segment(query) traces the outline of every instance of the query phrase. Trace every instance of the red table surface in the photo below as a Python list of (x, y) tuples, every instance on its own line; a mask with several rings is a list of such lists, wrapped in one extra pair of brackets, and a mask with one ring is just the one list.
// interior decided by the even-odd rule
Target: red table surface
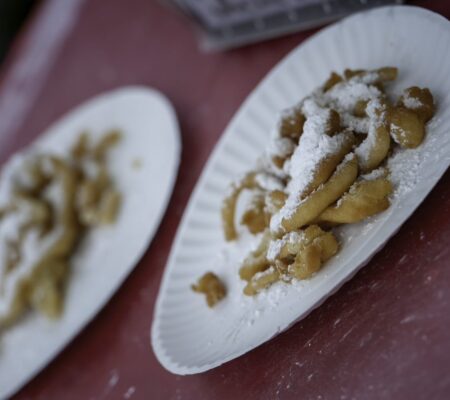
[[(450, 272), (449, 265), (450, 201), (449, 172), (444, 176), (425, 201), (384, 248), (349, 282), (319, 308), (286, 332), (247, 354), (211, 371), (193, 376), (174, 376), (160, 366), (150, 347), (149, 332), (159, 284), (179, 221), (194, 185), (213, 147), (233, 114), (250, 91), (279, 60), (314, 31), (310, 31), (223, 53), (205, 54), (198, 51), (195, 38), (187, 22), (160, 4), (149, 0), (49, 0), (42, 3), (14, 46), (1, 75), (0, 98), (0, 161), (35, 137), (56, 118), (91, 96), (122, 85), (139, 84), (152, 86), (162, 91), (173, 103), (178, 115), (183, 143), (183, 152), (179, 175), (167, 212), (151, 245), (140, 263), (105, 308), (52, 363), (16, 395), (16, 399), (300, 399), (450, 399)], [(450, 17), (450, 3), (442, 1), (416, 2)]]

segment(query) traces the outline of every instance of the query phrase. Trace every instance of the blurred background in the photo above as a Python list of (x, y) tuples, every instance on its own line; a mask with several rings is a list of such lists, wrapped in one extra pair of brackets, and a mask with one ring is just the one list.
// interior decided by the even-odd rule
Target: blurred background
[(353, 13), (365, 10), (369, 8), (394, 4), (401, 4), (403, 0), (168, 0), (164, 3), (175, 5), (197, 28), (200, 46), (204, 50), (216, 50), (239, 46), (286, 34), (319, 26), (325, 24)]
[[(368, 8), (392, 4), (400, 4), (403, 0), (159, 0), (189, 21), (198, 38), (199, 46), (203, 51), (220, 50), (236, 47), (274, 37), (322, 25), (355, 12), (361, 11)], [(5, 55), (9, 49), (12, 41), (32, 11), (42, 0), (0, 0), (0, 62), (4, 60)]]
[(0, 62), (3, 62), (6, 54), (10, 48), (12, 41), (24, 23), (24, 22), (29, 15), (34, 6), (40, 1), (36, 0), (0, 0)]

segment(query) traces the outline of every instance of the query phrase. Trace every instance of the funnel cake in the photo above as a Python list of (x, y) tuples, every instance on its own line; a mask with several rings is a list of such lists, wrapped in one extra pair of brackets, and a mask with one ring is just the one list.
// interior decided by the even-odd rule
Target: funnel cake
[[(290, 109), (282, 112), (267, 151), (257, 163), (258, 167), (232, 186), (232, 190), (223, 203), (222, 216), (226, 241), (236, 241), (244, 228), (251, 235), (261, 235), (260, 244), (243, 260), (239, 274), (246, 284), (243, 290), (245, 295), (255, 295), (279, 280), (286, 283), (296, 280), (308, 279), (339, 251), (339, 244), (334, 232), (339, 225), (359, 222), (389, 208), (392, 191), (387, 162), (394, 147), (414, 148), (420, 145), (426, 133), (426, 123), (434, 116), (435, 106), (432, 94), (428, 89), (415, 86), (405, 89), (397, 102), (392, 102), (386, 91), (388, 85), (397, 78), (398, 72), (396, 67), (385, 67), (374, 70), (345, 70), (342, 76), (334, 71), (323, 85)], [(268, 188), (258, 183), (255, 177), (263, 175), (277, 182), (277, 187)], [(244, 190), (251, 193), (241, 216), (237, 209)]]
[(89, 228), (114, 222), (119, 208), (120, 196), (109, 173), (107, 159), (109, 149), (116, 144), (120, 136), (118, 132), (109, 132), (95, 145), (91, 145), (87, 134), (81, 135), (68, 156), (54, 155), (38, 151), (33, 148), (17, 154), (3, 167), (0, 182), (0, 328), (5, 328), (13, 323), (28, 309), (34, 309), (52, 319), (59, 317), (63, 311), (64, 293), (70, 277), (70, 260), (76, 251), (77, 245)]

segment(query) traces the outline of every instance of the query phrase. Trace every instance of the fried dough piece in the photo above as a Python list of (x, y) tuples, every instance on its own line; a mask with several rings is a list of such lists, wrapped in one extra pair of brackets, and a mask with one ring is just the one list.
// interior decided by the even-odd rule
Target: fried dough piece
[(368, 104), (368, 100), (360, 100), (356, 102), (356, 103), (353, 110), (353, 115), (360, 118), (365, 117), (367, 116), (366, 111), (367, 106)]
[(254, 296), (262, 290), (266, 288), (276, 282), (280, 280), (280, 272), (272, 266), (262, 272), (259, 272), (254, 275), (243, 289), (243, 293), (248, 296)]
[(26, 202), (22, 206), (22, 211), (27, 207), (30, 212), (27, 221), (20, 228), (20, 250), (16, 264), (2, 279), (7, 280), (16, 273), (23, 271), (19, 276), (16, 288), (9, 295), (11, 300), (8, 312), (1, 317), (0, 326), (5, 327), (11, 324), (21, 316), (28, 307), (36, 308), (44, 314), (50, 317), (56, 317), (62, 309), (63, 298), (60, 288), (65, 286), (66, 275), (60, 274), (55, 266), (59, 260), (64, 260), (71, 254), (77, 242), (79, 228), (74, 208), (74, 197), (77, 179), (77, 173), (68, 162), (56, 157), (47, 156), (37, 159), (34, 168), (41, 171), (42, 175), (46, 175), (47, 184), (36, 197), (28, 198), (21, 194), (16, 201), (19, 208), (21, 202)]
[(337, 253), (339, 249), (339, 245), (335, 237), (332, 232), (325, 232), (316, 238), (315, 238), (312, 243), (318, 245), (321, 250), (321, 260), (323, 264), (327, 261)]
[(249, 281), (256, 273), (261, 272), (268, 268), (271, 265), (267, 259), (267, 250), (269, 245), (270, 239), (270, 234), (269, 230), (266, 230), (263, 235), (259, 244), (257, 248), (253, 251), (245, 258), (239, 271), (239, 274), (241, 279)]
[(80, 136), (79, 141), (72, 147), (72, 153), (82, 173), (82, 178), (77, 192), (76, 205), (80, 220), (84, 226), (94, 226), (105, 225), (113, 223), (117, 217), (121, 202), (121, 195), (114, 186), (107, 168), (106, 159), (109, 152), (121, 139), (121, 132), (113, 130), (102, 136), (96, 145), (91, 146), (87, 134)]
[(331, 204), (337, 200), (352, 185), (356, 178), (358, 173), (358, 165), (355, 155), (351, 154), (342, 161), (328, 181), (319, 187), (306, 198), (299, 203), (293, 214), (288, 217), (283, 217), (281, 221), (282, 230), (277, 230), (273, 233), (278, 236), (284, 232), (289, 232), (298, 229), (314, 220), (319, 215)]
[(285, 163), (291, 156), (296, 147), (296, 143), (291, 139), (287, 137), (280, 137), (273, 140), (273, 146), (270, 150), (270, 158), (272, 163), (276, 170), (282, 171)]
[(105, 159), (109, 151), (119, 143), (122, 137), (121, 131), (117, 130), (111, 130), (103, 135), (100, 140), (92, 150), (92, 155), (95, 160), (102, 163)]
[(398, 75), (398, 68), (394, 67), (383, 67), (379, 68), (374, 71), (378, 74), (378, 81), (384, 82), (396, 80)]
[(121, 202), (121, 195), (118, 191), (111, 187), (105, 187), (98, 178), (96, 179), (90, 179), (86, 180), (79, 185), (77, 200), (77, 205), (80, 221), (86, 226), (90, 226), (107, 225), (115, 222)]
[[(223, 200), (221, 211), (222, 223), (225, 239), (231, 241), (237, 239), (237, 233), (235, 225), (235, 217), (237, 201), (241, 193), (244, 189), (254, 190), (266, 190), (263, 184), (258, 182), (258, 173), (253, 171), (246, 175), (237, 183), (233, 183), (229, 194)], [(274, 211), (272, 206), (275, 206), (285, 199), (284, 193), (280, 190), (270, 191), (267, 198), (263, 199), (255, 197), (254, 207), (245, 212), (241, 219), (241, 223), (247, 226), (252, 233), (259, 233), (267, 226), (270, 216)], [(271, 179), (277, 179), (275, 176)], [(255, 192), (256, 194), (263, 192)], [(280, 185), (283, 183), (280, 180)]]
[(89, 152), (90, 140), (89, 133), (87, 132), (82, 132), (79, 136), (77, 140), (73, 145), (70, 151), (71, 155), (74, 159), (78, 161), (87, 156)]
[(61, 314), (63, 307), (63, 293), (66, 283), (68, 277), (69, 267), (67, 259), (73, 251), (77, 243), (80, 229), (77, 220), (74, 203), (77, 180), (76, 171), (67, 164), (64, 160), (56, 158), (52, 158), (53, 167), (55, 172), (55, 178), (60, 181), (63, 203), (59, 206), (54, 204), (52, 208), (54, 211), (54, 220), (53, 224), (58, 233), (52, 246), (42, 255), (38, 265), (34, 268), (31, 280), (29, 298), (29, 302), (31, 306), (50, 318), (56, 318)]
[(270, 242), (267, 253), (267, 259), (272, 263), (280, 260), (289, 264), (291, 263), (295, 255), (297, 254), (301, 247), (311, 234), (314, 234), (314, 232), (308, 232), (309, 228), (316, 227), (318, 226), (316, 225), (309, 227), (305, 230), (294, 231), (287, 233), (280, 238), (282, 239), (275, 239)]
[(287, 198), (287, 194), (284, 192), (280, 190), (275, 190), (268, 192), (266, 195), (265, 202), (266, 212), (271, 216), (275, 214), (277, 212), (283, 207), (285, 203)]
[(329, 77), (325, 82), (322, 88), (323, 91), (325, 92), (329, 90), (338, 83), (342, 82), (343, 78), (338, 74), (334, 72), (332, 72)]
[(62, 315), (64, 294), (69, 272), (69, 264), (67, 260), (59, 259), (54, 260), (45, 260), (45, 267), (42, 262), (33, 275), (33, 284), (30, 290), (29, 300), (32, 307), (38, 310), (51, 319), (55, 319)]
[(205, 294), (208, 307), (213, 307), (226, 296), (226, 289), (224, 285), (217, 275), (211, 272), (207, 272), (198, 280), (197, 284), (192, 284), (191, 289), (195, 292), (201, 293)]
[(372, 100), (367, 104), (366, 112), (369, 117), (369, 131), (367, 136), (361, 144), (356, 148), (355, 153), (357, 155), (361, 171), (364, 172), (369, 172), (380, 165), (380, 164), (386, 157), (390, 148), (390, 142), (389, 125), (387, 115), (387, 106), (385, 103), (378, 100)]
[(311, 244), (302, 248), (297, 255), (293, 264), (290, 265), (288, 270), (295, 278), (300, 280), (309, 278), (313, 274), (319, 270), (322, 264), (321, 261), (321, 250), (319, 245), (312, 242)]
[(425, 135), (425, 129), (424, 122), (415, 111), (402, 107), (393, 107), (390, 111), (389, 115), (390, 123), (390, 129), (391, 135), (395, 142), (405, 148), (417, 148), (422, 142)]
[(336, 110), (332, 109), (330, 109), (325, 129), (325, 134), (332, 136), (337, 133), (341, 131), (340, 115), (339, 114)]
[(351, 150), (356, 141), (355, 137), (351, 131), (345, 131), (337, 135), (342, 135), (343, 139), (340, 143), (339, 147), (335, 153), (324, 159), (316, 166), (311, 182), (307, 186), (299, 195), (301, 199), (305, 198), (322, 184), (328, 180), (335, 170), (338, 165)]
[(229, 195), (224, 198), (221, 211), (223, 230), (224, 228), (224, 235), (226, 240), (229, 241), (235, 240), (237, 238), (237, 234), (235, 226), (235, 214), (237, 201), (240, 194), (244, 189), (251, 189), (257, 186), (255, 180), (255, 172), (250, 172), (239, 182), (237, 184), (233, 183), (231, 190)]
[(22, 230), (25, 231), (30, 228), (39, 227), (43, 228), (42, 231), (49, 227), (51, 223), (51, 209), (50, 204), (42, 199), (31, 196), (23, 193), (17, 194), (13, 208), (17, 209), (21, 208), (28, 211), (28, 219), (25, 225), (22, 226)]
[(333, 256), (338, 250), (338, 244), (336, 239), (331, 232), (326, 232), (316, 225), (311, 225), (303, 230), (291, 232), (283, 236), (283, 238), (273, 245), (278, 249), (278, 253), (271, 256), (277, 261), (287, 265), (287, 274), (298, 279), (305, 279), (309, 277), (320, 269), (323, 263)]
[(280, 117), (278, 129), (280, 137), (285, 138), (289, 138), (297, 142), (302, 133), (303, 127), (305, 120), (305, 116), (301, 113), (301, 108), (297, 106), (290, 109), (285, 110)]
[[(271, 242), (269, 246), (268, 257), (271, 261), (281, 260), (288, 263), (300, 252), (302, 248), (310, 244), (317, 238), (324, 235), (332, 235), (332, 234), (321, 229), (318, 225), (314, 224), (309, 226), (303, 230), (289, 232), (280, 239)], [(269, 255), (271, 244), (279, 251), (277, 253)]]
[(318, 271), (327, 260), (337, 253), (338, 249), (338, 244), (334, 236), (329, 232), (327, 232), (314, 239), (303, 247), (298, 253), (293, 264), (290, 265), (288, 269), (289, 273), (299, 280), (310, 278), (312, 274)]
[(392, 184), (386, 177), (372, 180), (360, 180), (354, 183), (350, 188), (339, 200), (336, 205), (329, 207), (318, 217), (317, 222), (328, 222), (341, 224), (344, 223), (356, 223), (385, 210), (390, 207), (390, 203), (388, 197), (392, 192)]
[(398, 102), (398, 106), (406, 108), (414, 112), (424, 123), (431, 119), (435, 112), (435, 106), (433, 96), (428, 88), (420, 88), (416, 86), (412, 86), (404, 90), (403, 93)]
[(344, 72), (345, 79), (349, 80), (356, 76), (364, 78), (367, 83), (373, 84), (377, 84), (390, 81), (396, 80), (398, 75), (398, 69), (395, 67), (383, 67), (378, 69), (372, 70), (364, 70), (360, 69), (356, 70), (346, 69)]
[(272, 191), (268, 193), (258, 189), (254, 189), (250, 203), (242, 214), (240, 223), (246, 226), (252, 234), (256, 234), (262, 232), (268, 227), (271, 216), (278, 211), (284, 205), (287, 195), (283, 192), (279, 190)]
[(263, 191), (258, 190), (254, 190), (250, 204), (247, 208), (242, 215), (240, 223), (247, 227), (252, 234), (256, 234), (264, 231), (267, 227), (269, 222), (270, 216), (266, 211), (266, 206), (265, 195)]
[(346, 80), (349, 80), (356, 76), (361, 76), (365, 74), (367, 74), (368, 71), (361, 69), (351, 70), (353, 69), (345, 69), (344, 72), (344, 76)]
[(54, 211), (54, 220), (53, 224), (55, 227), (59, 226), (61, 232), (58, 239), (43, 258), (63, 258), (72, 251), (76, 243), (78, 234), (80, 228), (78, 224), (77, 218), (74, 205), (77, 180), (77, 175), (75, 170), (64, 160), (52, 156), (51, 161), (53, 165), (54, 173), (54, 179), (60, 181), (60, 186), (62, 201), (61, 205), (51, 204)]

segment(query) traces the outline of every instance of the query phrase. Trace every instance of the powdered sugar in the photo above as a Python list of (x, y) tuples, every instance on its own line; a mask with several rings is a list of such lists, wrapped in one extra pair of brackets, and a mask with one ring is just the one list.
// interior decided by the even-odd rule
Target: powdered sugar
[(384, 177), (386, 174), (386, 170), (384, 167), (380, 167), (380, 168), (372, 170), (370, 173), (366, 174), (360, 176), (361, 179), (366, 180), (375, 180)]
[(269, 261), (273, 261), (277, 258), (285, 244), (285, 242), (282, 238), (277, 240), (271, 240), (267, 252), (267, 256), (266, 256)]
[(15, 187), (23, 188), (25, 189), (29, 187), (33, 184), (34, 180), (32, 175), (27, 172), (29, 171), (28, 164), (36, 157), (32, 154), (25, 155), (21, 153), (16, 153), (9, 159), (7, 164), (3, 166), (0, 176), (0, 208), (5, 207), (10, 202), (11, 194)]
[(413, 110), (422, 107), (422, 102), (418, 99), (414, 97), (409, 96), (408, 94), (404, 94), (402, 101), (405, 107), (406, 107)]
[(258, 186), (267, 191), (282, 190), (284, 189), (284, 185), (282, 181), (277, 177), (273, 175), (264, 172), (260, 172), (255, 175), (255, 180)]
[(355, 132), (356, 133), (367, 133), (369, 130), (369, 119), (366, 117), (356, 117), (353, 115), (349, 113), (341, 113), (341, 122), (342, 126), (347, 128)]
[(276, 269), (272, 266), (269, 267), (269, 268), (263, 271), (259, 272), (258, 272), (252, 277), (256, 280), (265, 276), (272, 274), (275, 270)]
[(279, 255), (282, 249), (287, 245), (294, 245), (300, 242), (303, 236), (301, 232), (292, 231), (283, 236), (281, 239), (275, 239), (270, 241), (266, 256), (269, 261), (274, 261)]
[(395, 142), (397, 143), (401, 143), (403, 141), (402, 140), (406, 139), (406, 133), (402, 127), (400, 127), (394, 123), (391, 123), (390, 128), (391, 135)]
[(409, 149), (403, 150), (398, 148), (389, 159), (387, 165), (390, 172), (390, 179), (393, 185), (394, 189), (392, 196), (392, 198), (398, 198), (403, 196), (412, 190), (416, 184), (419, 175), (420, 165), (422, 161), (422, 156), (416, 149)]
[(272, 156), (285, 157), (291, 154), (292, 154), (293, 150), (294, 150), (295, 146), (294, 142), (290, 139), (288, 138), (282, 138), (278, 137), (271, 141), (269, 146), (268, 151), (269, 156)]
[(353, 78), (352, 80), (339, 83), (332, 87), (324, 96), (330, 105), (339, 111), (349, 113), (353, 112), (355, 105), (360, 101), (367, 101), (378, 98), (381, 94), (380, 90), (376, 86), (371, 86), (359, 79)]

